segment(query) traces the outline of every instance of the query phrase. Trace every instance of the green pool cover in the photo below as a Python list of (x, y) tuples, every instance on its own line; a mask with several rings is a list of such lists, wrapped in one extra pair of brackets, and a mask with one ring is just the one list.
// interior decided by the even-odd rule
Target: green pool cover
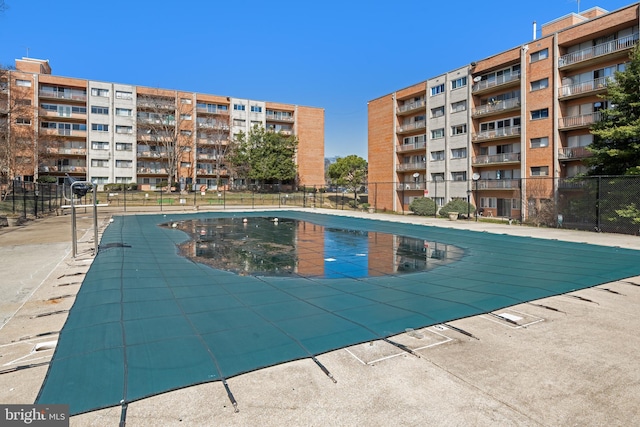
[[(407, 328), (419, 328), (487, 312), (521, 303), (625, 278), (640, 274), (639, 251), (565, 242), (310, 213), (277, 211), (273, 212), (146, 215), (117, 217), (103, 234), (99, 252), (87, 274), (60, 335), (58, 344), (36, 403), (69, 404), (71, 415), (121, 404), (200, 383), (224, 380), (233, 376), (280, 363), (306, 358), (344, 347), (401, 333)], [(243, 276), (195, 263), (179, 255), (175, 245), (188, 239), (184, 231), (158, 227), (162, 223), (193, 218), (276, 216), (308, 221), (322, 226), (389, 233), (451, 244), (463, 249), (463, 258), (424, 272), (360, 278), (323, 278)]]

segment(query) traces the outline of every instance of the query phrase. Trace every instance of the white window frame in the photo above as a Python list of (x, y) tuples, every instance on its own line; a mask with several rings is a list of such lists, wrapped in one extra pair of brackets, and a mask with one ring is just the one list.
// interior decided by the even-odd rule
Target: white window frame
[(530, 54), (530, 63), (532, 63), (540, 61), (548, 58), (549, 57), (548, 48), (546, 48), (539, 51), (534, 52)]
[(435, 96), (441, 94), (445, 92), (445, 84), (443, 83), (431, 87), (430, 90), (430, 92), (431, 96)]
[(530, 85), (531, 85), (531, 91), (536, 91), (548, 88), (549, 86), (549, 79), (547, 78), (543, 78), (543, 79), (532, 81)]
[(537, 138), (531, 138), (530, 141), (530, 148), (534, 149), (535, 148), (544, 148), (549, 146), (549, 138), (547, 137), (541, 137)]
[(441, 128), (437, 129), (431, 130), (431, 138), (432, 140), (444, 138), (445, 134), (444, 128)]
[(132, 100), (133, 98), (133, 93), (131, 92), (125, 91), (121, 91), (117, 90), (115, 91), (116, 99)]

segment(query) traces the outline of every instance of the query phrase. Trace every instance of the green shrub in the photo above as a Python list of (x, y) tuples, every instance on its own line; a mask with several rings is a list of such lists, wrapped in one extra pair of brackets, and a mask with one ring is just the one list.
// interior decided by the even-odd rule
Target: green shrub
[(57, 182), (57, 178), (55, 176), (45, 175), (43, 176), (39, 176), (37, 180), (38, 183), (55, 183)]
[(466, 216), (468, 211), (472, 216), (475, 212), (475, 207), (471, 204), (467, 203), (467, 201), (462, 199), (454, 199), (449, 202), (440, 209), (439, 215), (443, 217), (447, 217), (450, 212), (457, 212), (461, 215)]
[(416, 198), (410, 204), (409, 208), (414, 214), (422, 216), (434, 216), (436, 207), (434, 199), (429, 198), (422, 197)]

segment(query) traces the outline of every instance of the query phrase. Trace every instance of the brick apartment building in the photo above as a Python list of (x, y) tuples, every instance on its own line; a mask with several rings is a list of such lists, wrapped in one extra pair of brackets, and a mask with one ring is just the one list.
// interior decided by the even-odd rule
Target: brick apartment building
[[(214, 188), (218, 179), (225, 185), (231, 177), (220, 154), (235, 135), (242, 131), (246, 133), (256, 124), (268, 130), (297, 136), (299, 143), (296, 159), (300, 185), (324, 183), (324, 109), (318, 108), (165, 89), (158, 89), (115, 83), (94, 81), (52, 75), (48, 60), (24, 58), (15, 61), (15, 70), (4, 72), (0, 81), (0, 124), (7, 126), (10, 137), (15, 142), (10, 169), (2, 171), (5, 178), (32, 181), (43, 175), (56, 176), (60, 182), (66, 174), (84, 180), (89, 180), (98, 184), (136, 182), (141, 189), (154, 190), (157, 184), (167, 180), (169, 163), (177, 165), (174, 176), (188, 186)], [(162, 138), (178, 138), (177, 162), (172, 162)]]
[(586, 147), (593, 141), (588, 127), (598, 119), (600, 110), (611, 107), (601, 96), (616, 72), (624, 70), (631, 50), (639, 41), (639, 3), (611, 12), (595, 7), (578, 14), (569, 14), (541, 26), (541, 35), (526, 43), (483, 59), (468, 58), (470, 64), (370, 101), (368, 107), (368, 153), (370, 182), (393, 183), (393, 191), (377, 194), (377, 209), (406, 210), (415, 197), (433, 197), (440, 206), (455, 198), (468, 199), (488, 215), (527, 219), (527, 214), (552, 198), (564, 179), (587, 171), (581, 160), (590, 155)]

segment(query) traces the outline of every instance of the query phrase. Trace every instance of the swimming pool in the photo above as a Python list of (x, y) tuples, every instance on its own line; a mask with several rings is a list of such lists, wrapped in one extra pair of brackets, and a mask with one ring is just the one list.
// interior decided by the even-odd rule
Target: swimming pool
[[(74, 414), (126, 403), (157, 394), (200, 383), (225, 380), (233, 376), (280, 363), (314, 356), (358, 343), (390, 337), (411, 328), (416, 329), (640, 274), (639, 251), (592, 245), (311, 213), (279, 211), (275, 212), (172, 214), (117, 217), (103, 234), (99, 252), (87, 274), (65, 324), (36, 403), (67, 403)], [(183, 257), (177, 246), (190, 240), (179, 223), (223, 219), (271, 221), (276, 217), (304, 222), (305, 226), (339, 230), (388, 240), (392, 247), (402, 236), (452, 248), (452, 258), (421, 271), (398, 272), (397, 253), (382, 244), (367, 252), (367, 276), (361, 276), (362, 270), (339, 269), (340, 275), (326, 274), (329, 257), (317, 240), (296, 237), (305, 254), (286, 276), (226, 271)], [(302, 268), (312, 274), (297, 274)], [(364, 254), (363, 246), (353, 253)]]

